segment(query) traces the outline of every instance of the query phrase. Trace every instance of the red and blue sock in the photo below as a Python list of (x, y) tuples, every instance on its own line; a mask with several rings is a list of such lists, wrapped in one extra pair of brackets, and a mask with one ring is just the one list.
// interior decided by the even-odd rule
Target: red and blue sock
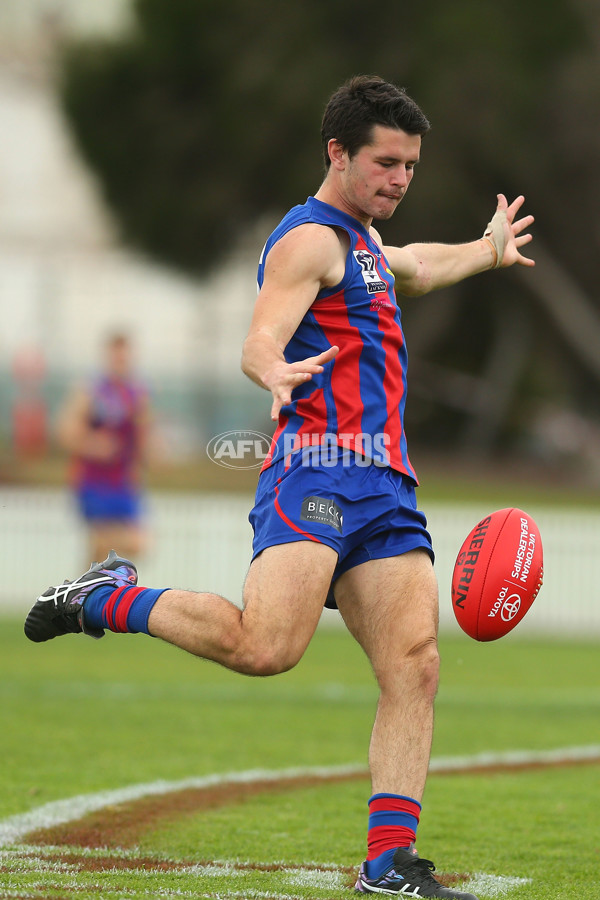
[(366, 867), (367, 877), (372, 880), (379, 878), (393, 867), (393, 858), (395, 850), (399, 847), (407, 847), (416, 840), (416, 833), (422, 805), (412, 798), (401, 795), (380, 793), (372, 796), (369, 801), (368, 850)]
[(117, 588), (111, 585), (102, 585), (90, 591), (84, 605), (84, 620), (86, 625), (96, 628), (106, 628), (113, 632), (128, 633), (148, 633), (148, 619), (151, 611), (159, 597), (166, 589), (156, 589), (125, 585)]

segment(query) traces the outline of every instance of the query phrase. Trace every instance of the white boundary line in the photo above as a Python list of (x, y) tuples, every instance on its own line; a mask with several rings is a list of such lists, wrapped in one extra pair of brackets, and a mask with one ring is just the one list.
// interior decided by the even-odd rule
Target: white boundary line
[[(162, 795), (188, 789), (195, 789), (232, 784), (251, 784), (261, 781), (277, 781), (302, 777), (309, 777), (326, 780), (338, 776), (367, 775), (368, 771), (365, 766), (352, 765), (323, 767), (301, 767), (278, 770), (257, 769), (195, 777), (173, 781), (159, 780), (91, 794), (83, 794), (48, 803), (21, 814), (14, 815), (0, 821), (0, 847), (6, 847), (18, 842), (30, 832), (42, 828), (47, 828), (77, 820), (88, 814), (108, 806), (136, 800), (153, 795)], [(569, 747), (546, 751), (509, 751), (501, 753), (482, 753), (469, 756), (439, 757), (431, 759), (429, 772), (456, 772), (502, 766), (518, 768), (525, 765), (538, 765), (568, 764), (589, 761), (600, 760), (600, 744), (580, 747)]]
[(20, 840), (27, 833), (40, 828), (47, 828), (77, 820), (90, 813), (108, 806), (133, 801), (153, 795), (162, 795), (188, 789), (199, 789), (230, 784), (251, 784), (261, 781), (278, 781), (282, 779), (308, 776), (325, 780), (338, 775), (361, 775), (367, 771), (364, 766), (349, 765), (325, 767), (302, 767), (279, 770), (257, 769), (195, 777), (172, 781), (159, 780), (91, 794), (84, 794), (48, 803), (22, 814), (18, 814), (0, 821), (0, 848)]
[(578, 763), (582, 762), (600, 760), (600, 745), (589, 745), (560, 748), (542, 751), (511, 750), (498, 753), (488, 752), (467, 756), (445, 757), (436, 757), (430, 761), (429, 772), (439, 772), (462, 771), (468, 769), (484, 769), (505, 766), (516, 769), (522, 766), (528, 766), (537, 765), (546, 766)]

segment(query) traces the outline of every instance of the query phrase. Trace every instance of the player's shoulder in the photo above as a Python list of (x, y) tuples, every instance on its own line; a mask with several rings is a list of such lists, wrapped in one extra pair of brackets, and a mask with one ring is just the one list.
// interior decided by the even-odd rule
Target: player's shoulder
[(323, 247), (325, 252), (339, 246), (339, 230), (331, 225), (308, 221), (299, 224), (282, 235), (273, 246), (272, 250), (278, 247), (287, 250), (309, 249), (316, 252)]
[(319, 273), (325, 273), (338, 264), (345, 258), (344, 237), (335, 229), (330, 226), (312, 222), (307, 222), (298, 225), (281, 236), (271, 248), (267, 260), (267, 265), (271, 268), (282, 265), (290, 266), (296, 269), (307, 269)]

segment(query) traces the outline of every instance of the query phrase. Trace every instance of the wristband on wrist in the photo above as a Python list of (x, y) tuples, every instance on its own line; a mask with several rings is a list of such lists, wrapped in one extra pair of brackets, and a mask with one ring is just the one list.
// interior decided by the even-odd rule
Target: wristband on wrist
[(506, 240), (505, 236), (506, 210), (497, 210), (487, 226), (482, 237), (489, 242), (495, 255), (492, 268), (498, 268), (501, 266), (504, 254)]
[(493, 256), (491, 268), (493, 269), (497, 268), (498, 264), (498, 253), (494, 244), (492, 240), (488, 236), (484, 234), (482, 240), (486, 241), (490, 248)]

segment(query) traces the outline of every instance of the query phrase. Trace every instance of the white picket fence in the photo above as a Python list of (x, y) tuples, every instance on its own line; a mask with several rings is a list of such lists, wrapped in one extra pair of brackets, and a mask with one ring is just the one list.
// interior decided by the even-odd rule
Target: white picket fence
[[(243, 582), (250, 560), (251, 530), (247, 517), (253, 497), (218, 494), (156, 494), (149, 499), (149, 515), (154, 535), (153, 550), (140, 564), (140, 582), (154, 587), (168, 586), (215, 591), (239, 604)], [(66, 491), (3, 487), (0, 491), (0, 538), (2, 569), (0, 581), (0, 613), (26, 613), (33, 599), (48, 585), (78, 574), (87, 566), (84, 534)], [(600, 552), (600, 511), (527, 507), (527, 511), (536, 519), (544, 542), (545, 583), (533, 607), (518, 628), (519, 634), (587, 635), (600, 636), (600, 582), (597, 563)], [(453, 562), (464, 538), (478, 520), (492, 510), (477, 505), (461, 506), (441, 504), (427, 507), (426, 511), (436, 551), (436, 567), (440, 588), (440, 621), (443, 628), (457, 630), (451, 607), (449, 586)], [(324, 613), (324, 623), (339, 621), (338, 613)]]

